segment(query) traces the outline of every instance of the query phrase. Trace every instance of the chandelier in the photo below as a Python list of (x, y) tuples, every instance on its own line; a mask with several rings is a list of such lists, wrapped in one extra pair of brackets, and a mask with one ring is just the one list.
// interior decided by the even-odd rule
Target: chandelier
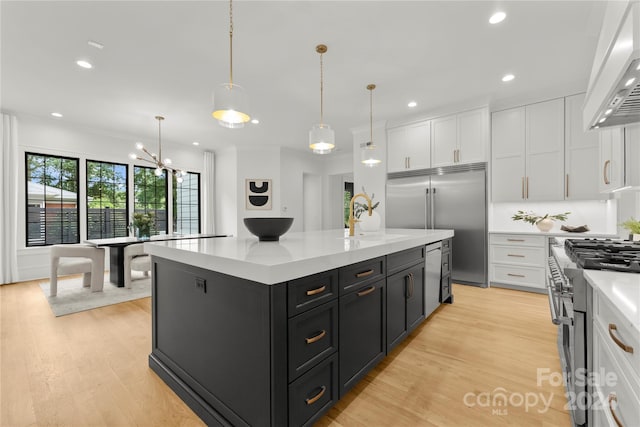
[(373, 91), (377, 86), (374, 84), (370, 84), (366, 87), (370, 92), (370, 140), (367, 142), (360, 145), (361, 149), (361, 163), (368, 167), (373, 167), (378, 166), (381, 162), (380, 155), (379, 151), (376, 146), (373, 142), (373, 129), (372, 102), (372, 97)]
[(232, 0), (229, 1), (229, 17), (230, 21), (229, 32), (229, 50), (230, 54), (229, 63), (229, 82), (222, 84), (213, 93), (214, 109), (212, 116), (216, 119), (221, 126), (229, 128), (242, 128), (250, 120), (250, 116), (246, 112), (246, 103), (244, 89), (233, 82), (233, 15)]
[(322, 44), (316, 46), (316, 50), (320, 55), (320, 123), (313, 126), (309, 133), (309, 147), (315, 154), (326, 154), (331, 152), (335, 147), (335, 134), (329, 125), (323, 123), (323, 55), (327, 50), (327, 46)]
[(138, 160), (153, 164), (156, 167), (154, 172), (156, 176), (161, 176), (165, 169), (171, 173), (172, 173), (178, 183), (183, 182), (183, 178), (187, 173), (186, 171), (172, 167), (172, 161), (168, 158), (162, 159), (161, 134), (161, 123), (165, 118), (162, 116), (155, 116), (155, 119), (158, 120), (158, 154), (149, 152), (141, 142), (136, 142), (136, 148), (144, 153), (147, 157), (141, 157), (134, 153), (129, 154), (129, 157), (133, 160)]

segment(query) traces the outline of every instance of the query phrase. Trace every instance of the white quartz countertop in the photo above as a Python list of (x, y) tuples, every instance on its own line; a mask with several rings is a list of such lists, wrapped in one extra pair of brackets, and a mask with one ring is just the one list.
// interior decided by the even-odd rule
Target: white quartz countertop
[(584, 270), (584, 275), (588, 282), (603, 296), (613, 305), (618, 308), (619, 311), (623, 316), (636, 331), (640, 334), (640, 274), (620, 272), (593, 270)]
[(145, 251), (149, 254), (206, 269), (266, 284), (274, 284), (355, 263), (377, 257), (450, 238), (454, 235), (453, 230), (387, 229), (374, 233), (345, 238), (345, 230), (337, 229), (323, 231), (286, 233), (278, 242), (259, 242), (257, 237), (238, 238), (232, 237), (146, 242)]
[(530, 231), (517, 231), (495, 230), (489, 231), (489, 234), (502, 234), (525, 235), (539, 235), (547, 237), (553, 237), (574, 238), (578, 239), (583, 238), (602, 238), (619, 239), (619, 236), (615, 234), (610, 234), (599, 232), (595, 232), (591, 231), (582, 233), (561, 231), (560, 229), (547, 232), (541, 232), (534, 228)]

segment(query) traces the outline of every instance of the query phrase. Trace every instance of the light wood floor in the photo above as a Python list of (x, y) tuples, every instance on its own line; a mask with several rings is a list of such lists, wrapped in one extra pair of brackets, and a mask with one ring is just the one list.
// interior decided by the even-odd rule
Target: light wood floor
[[(483, 289), (454, 285), (455, 304), (442, 307), (318, 422), (320, 427), (397, 426), (570, 426), (569, 415), (563, 408), (565, 401), (563, 387), (552, 387), (547, 380), (537, 386), (537, 368), (559, 371), (555, 328), (550, 323), (546, 296), (496, 288)], [(0, 426), (202, 426), (203, 422), (148, 368), (147, 357), (151, 348), (150, 298), (120, 304), (57, 318), (53, 316), (37, 281), (0, 286)], [(548, 411), (541, 402), (527, 409), (522, 400), (541, 396), (552, 400)], [(491, 405), (494, 396), (508, 398), (507, 406)]]

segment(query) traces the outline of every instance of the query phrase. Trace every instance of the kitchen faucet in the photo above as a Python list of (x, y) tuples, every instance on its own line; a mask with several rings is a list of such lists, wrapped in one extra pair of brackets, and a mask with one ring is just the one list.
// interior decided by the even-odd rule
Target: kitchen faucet
[(364, 193), (358, 193), (352, 197), (349, 207), (349, 236), (354, 236), (354, 227), (355, 223), (361, 221), (354, 218), (354, 211), (353, 213), (355, 199), (359, 197), (363, 197), (367, 200), (368, 206), (368, 215), (371, 216), (372, 214), (372, 202), (370, 198)]

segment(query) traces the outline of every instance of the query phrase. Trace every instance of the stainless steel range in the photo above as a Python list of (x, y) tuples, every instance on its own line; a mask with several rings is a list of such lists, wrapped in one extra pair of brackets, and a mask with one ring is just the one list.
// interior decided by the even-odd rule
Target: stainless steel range
[[(583, 275), (583, 269), (597, 269), (640, 273), (640, 243), (605, 239), (566, 239), (563, 246), (558, 245), (550, 247), (552, 255), (548, 261), (548, 293), (552, 322), (559, 326), (558, 345), (563, 373), (570, 403), (580, 401), (575, 397), (591, 396), (593, 392), (585, 379), (592, 370), (592, 291)], [(580, 403), (584, 404), (569, 407), (573, 426), (590, 426), (588, 405), (589, 398)]]

